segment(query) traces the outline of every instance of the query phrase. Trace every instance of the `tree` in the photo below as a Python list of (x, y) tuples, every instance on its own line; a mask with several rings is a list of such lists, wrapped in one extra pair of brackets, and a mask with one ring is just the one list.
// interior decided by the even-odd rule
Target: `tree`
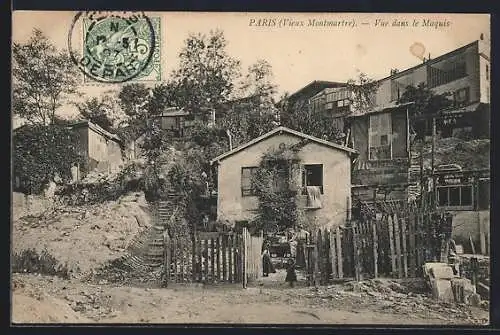
[(15, 174), (21, 181), (26, 191), (35, 194), (41, 192), (46, 184), (58, 176), (64, 181), (71, 181), (71, 167), (75, 164), (83, 162), (77, 146), (78, 140), (78, 133), (71, 130), (64, 126), (52, 125), (27, 125), (15, 131), (13, 139), (13, 170)]
[(105, 130), (112, 131), (119, 121), (125, 119), (118, 107), (115, 98), (107, 94), (105, 94), (100, 97), (95, 97), (87, 98), (84, 102), (75, 104), (82, 116), (92, 122), (100, 126)]
[(311, 112), (308, 106), (308, 101), (302, 100), (290, 104), (286, 99), (285, 101), (280, 102), (281, 116), (281, 124), (287, 127), (315, 137), (334, 142), (339, 142), (342, 138), (342, 129), (338, 129), (333, 126), (331, 121), (332, 116), (325, 113), (318, 112), (314, 113)]
[(248, 71), (245, 77), (241, 83), (240, 93), (243, 97), (252, 96), (259, 96), (262, 103), (268, 106), (273, 106), (274, 102), (274, 95), (276, 94), (277, 86), (273, 83), (274, 78), (273, 77), (272, 66), (265, 60), (260, 59), (248, 67)]
[(78, 69), (70, 59), (66, 52), (59, 51), (45, 35), (36, 28), (27, 43), (13, 43), (13, 58), (13, 112), (32, 123), (50, 124), (54, 122), (56, 110), (60, 107), (65, 96), (76, 91)]
[(150, 89), (143, 84), (139, 83), (131, 83), (123, 86), (118, 96), (120, 106), (126, 115), (133, 119), (143, 119), (147, 118), (148, 114), (147, 105), (150, 99)]
[(356, 79), (351, 79), (347, 81), (348, 87), (352, 93), (350, 101), (351, 103), (351, 111), (356, 114), (357, 113), (364, 113), (372, 109), (376, 105), (375, 96), (376, 92), (379, 86), (378, 82), (370, 78), (364, 73), (361, 71)]
[[(431, 128), (431, 117), (438, 114), (452, 105), (451, 99), (449, 99), (450, 93), (435, 94), (426, 84), (422, 83), (417, 86), (408, 86), (398, 102), (402, 103), (413, 102), (411, 117), (413, 118), (412, 127), (416, 134), (416, 138), (421, 139), (426, 133), (428, 134)], [(442, 120), (437, 120), (436, 125), (439, 128), (445, 131), (451, 131), (450, 127), (443, 124)]]
[(183, 107), (191, 111), (196, 111), (204, 109), (218, 108), (229, 99), (234, 87), (234, 81), (239, 75), (240, 62), (229, 55), (226, 50), (227, 42), (221, 30), (210, 31), (208, 36), (200, 33), (190, 35), (185, 41), (185, 45), (179, 55), (180, 61), (180, 66), (172, 75), (172, 85), (175, 91), (175, 104), (179, 107)]

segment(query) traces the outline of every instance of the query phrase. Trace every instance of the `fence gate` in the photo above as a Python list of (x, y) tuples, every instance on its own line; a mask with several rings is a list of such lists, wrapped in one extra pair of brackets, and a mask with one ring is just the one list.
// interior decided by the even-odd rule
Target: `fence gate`
[(242, 233), (226, 232), (197, 232), (189, 239), (174, 239), (166, 237), (165, 241), (164, 274), (164, 284), (173, 283), (189, 283), (196, 282), (208, 284), (225, 283), (241, 283), (245, 286), (248, 281), (258, 278), (261, 274), (261, 261), (262, 235), (257, 237), (251, 236), (245, 228)]

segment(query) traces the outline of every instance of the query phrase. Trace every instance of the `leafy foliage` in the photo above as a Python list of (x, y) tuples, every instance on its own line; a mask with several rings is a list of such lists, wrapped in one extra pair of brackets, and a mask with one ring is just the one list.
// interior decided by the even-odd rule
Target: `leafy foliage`
[(100, 126), (104, 129), (112, 132), (114, 127), (120, 119), (120, 112), (117, 107), (115, 99), (109, 95), (103, 95), (100, 97), (95, 97), (87, 98), (84, 102), (80, 103), (76, 103), (76, 106), (83, 117)]
[(27, 43), (13, 43), (12, 53), (13, 57), (13, 112), (33, 123), (49, 124), (54, 122), (56, 110), (61, 106), (64, 97), (76, 91), (77, 77), (77, 69), (66, 53), (57, 49), (40, 30), (36, 29)]
[(363, 113), (367, 111), (372, 109), (375, 105), (375, 95), (380, 83), (368, 77), (365, 73), (361, 72), (357, 78), (348, 80), (347, 84), (349, 89), (352, 93), (351, 99), (351, 107), (353, 113)]
[(149, 101), (150, 95), (150, 91), (144, 84), (136, 83), (131, 83), (123, 86), (118, 96), (120, 105), (125, 114), (132, 119), (145, 119), (147, 116), (147, 109), (145, 107)]
[[(423, 83), (422, 83), (417, 86), (408, 86), (402, 95), (399, 101), (400, 103), (413, 102), (412, 111), (412, 117), (419, 120), (413, 121), (413, 128), (418, 138), (423, 138), (424, 135), (429, 132), (430, 128), (428, 123), (421, 117), (436, 115), (448, 108), (453, 104), (450, 98), (449, 100), (450, 93), (436, 94)], [(437, 120), (437, 127), (446, 130), (447, 126), (442, 124), (441, 120)]]
[(71, 181), (71, 168), (73, 164), (84, 162), (77, 146), (79, 134), (65, 127), (56, 125), (42, 126), (44, 125), (22, 126), (14, 133), (13, 142), (13, 166), (15, 175), (19, 177), (24, 184), (26, 191), (35, 194), (41, 192), (46, 184), (58, 176), (64, 181)]
[(259, 96), (263, 105), (267, 107), (272, 106), (274, 102), (273, 96), (276, 94), (277, 86), (274, 82), (272, 67), (266, 60), (260, 59), (248, 67), (248, 71), (241, 84), (240, 90), (243, 97), (252, 96)]
[(277, 225), (282, 230), (294, 226), (299, 223), (301, 215), (296, 203), (297, 187), (295, 177), (300, 161), (297, 152), (298, 147), (283, 147), (285, 148), (273, 149), (264, 154), (252, 180), (252, 184), (259, 200), (258, 215), (254, 223), (254, 228), (266, 230), (266, 226), (271, 225)]
[(342, 129), (338, 129), (332, 126), (331, 120), (332, 116), (321, 113), (311, 113), (309, 109), (306, 101), (299, 100), (299, 101), (292, 103), (285, 101), (281, 103), (281, 123), (287, 127), (315, 137), (334, 142), (340, 142), (343, 136), (342, 133)]
[(194, 111), (201, 109), (217, 108), (230, 97), (234, 87), (234, 81), (239, 75), (239, 70), (240, 62), (230, 56), (226, 50), (227, 42), (221, 30), (210, 31), (208, 36), (204, 34), (191, 34), (186, 41), (184, 47), (179, 55), (180, 61), (180, 67), (173, 74), (172, 86), (175, 88), (175, 99), (176, 105)]

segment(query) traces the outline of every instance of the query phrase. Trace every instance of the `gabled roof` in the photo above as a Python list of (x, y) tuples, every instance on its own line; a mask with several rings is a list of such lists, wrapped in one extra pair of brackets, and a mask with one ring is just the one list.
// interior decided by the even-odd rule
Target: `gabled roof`
[(335, 149), (344, 151), (350, 154), (357, 154), (356, 150), (334, 143), (324, 140), (293, 130), (286, 127), (281, 126), (274, 129), (269, 132), (254, 139), (229, 151), (218, 156), (210, 161), (211, 166), (216, 162), (219, 162), (224, 159), (242, 150), (277, 134), (286, 133), (309, 140), (316, 143)]

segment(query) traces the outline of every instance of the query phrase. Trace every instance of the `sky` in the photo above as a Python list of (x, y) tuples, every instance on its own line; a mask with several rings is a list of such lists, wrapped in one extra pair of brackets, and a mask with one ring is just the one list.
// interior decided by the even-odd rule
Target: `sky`
[[(271, 64), (279, 93), (292, 93), (314, 80), (346, 81), (357, 77), (360, 71), (375, 79), (380, 79), (389, 75), (391, 68), (402, 70), (423, 62), (411, 52), (411, 46), (417, 43), (423, 46), (423, 54), (432, 58), (477, 40), (482, 32), (489, 40), (490, 32), (490, 17), (486, 14), (413, 14), (311, 13), (226, 13), (146, 12), (149, 17), (161, 17), (161, 55), (162, 77), (166, 78), (178, 65), (178, 55), (186, 38), (192, 33), (207, 33), (212, 29), (222, 29), (228, 42), (227, 50), (230, 55), (240, 60), (244, 70), (258, 59), (265, 59)], [(67, 49), (68, 34), (75, 12), (14, 11), (12, 21), (12, 41), (23, 42), (29, 38), (34, 28), (41, 29), (58, 48)], [(106, 90), (120, 88), (115, 84), (93, 84), (82, 85), (83, 92), (89, 96), (95, 96)], [(331, 25), (340, 22), (341, 26), (308, 26), (310, 19), (320, 23), (327, 19)], [(64, 113), (74, 113), (69, 106), (64, 106)], [(284, 23), (296, 22), (294, 26), (279, 26)], [(438, 22), (441, 24), (426, 24), (429, 22)], [(400, 22), (408, 22), (407, 27)]]

